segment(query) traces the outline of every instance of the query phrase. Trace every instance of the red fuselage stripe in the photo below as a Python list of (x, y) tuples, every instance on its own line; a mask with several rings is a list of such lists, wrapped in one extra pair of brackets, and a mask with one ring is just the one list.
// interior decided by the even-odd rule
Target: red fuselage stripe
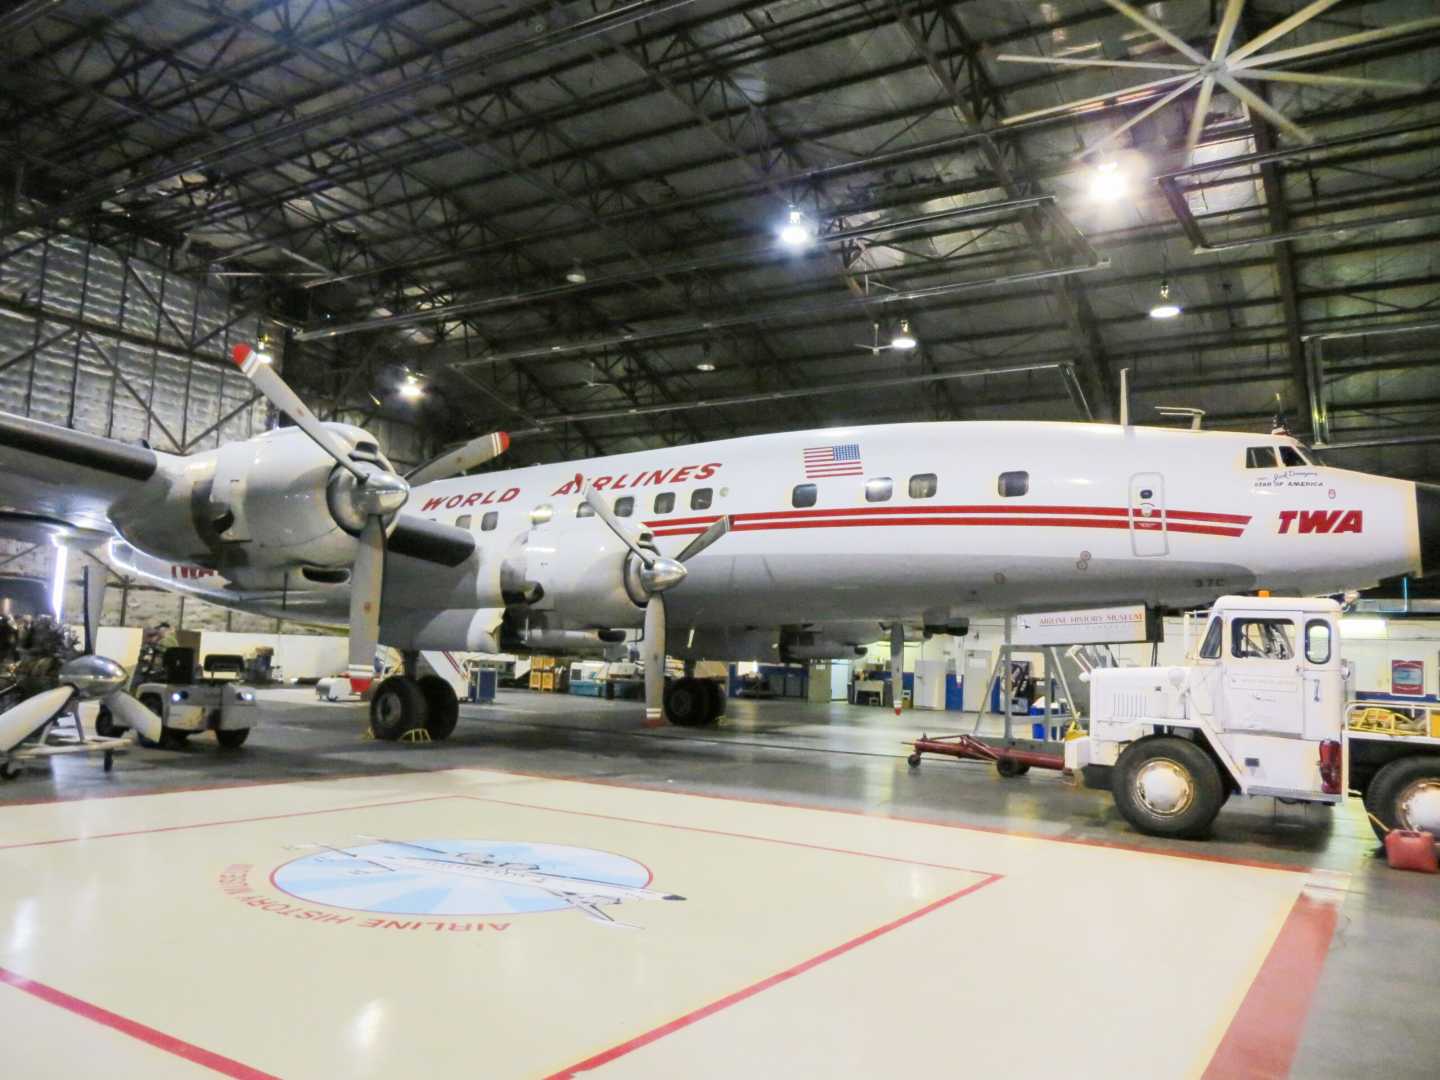
[[(985, 527), (1006, 526), (1064, 528), (1128, 529), (1131, 523), (1122, 519), (1085, 519), (1076, 517), (1027, 518), (1023, 517), (954, 517), (854, 518), (736, 522), (732, 527), (733, 531), (766, 531), (770, 530), (857, 527), (979, 526)], [(1241, 528), (1171, 522), (1165, 532), (1236, 537), (1244, 535)], [(674, 523), (677, 527), (655, 528), (651, 532), (657, 537), (701, 534), (705, 526)], [(1136, 522), (1142, 531), (1160, 532), (1159, 522)]]
[[(1122, 507), (1031, 505), (1026, 506), (994, 505), (925, 505), (921, 506), (900, 506), (846, 507), (744, 512), (731, 515), (735, 524), (749, 521), (851, 517), (893, 518), (902, 516), (933, 517), (944, 515), (992, 515), (1015, 517), (1036, 515), (1041, 517), (1078, 516), (1089, 518), (1129, 518), (1130, 510)], [(1251, 521), (1250, 516), (1185, 510), (1167, 510), (1163, 516), (1169, 521), (1194, 521), (1243, 526)], [(650, 520), (645, 522), (647, 527), (668, 529), (676, 526), (713, 523), (720, 515), (710, 515)]]

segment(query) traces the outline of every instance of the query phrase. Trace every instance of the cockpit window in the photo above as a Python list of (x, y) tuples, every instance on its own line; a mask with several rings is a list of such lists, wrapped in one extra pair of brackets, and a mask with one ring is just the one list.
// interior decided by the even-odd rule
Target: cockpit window
[(1293, 446), (1283, 445), (1278, 448), (1282, 465), (1289, 467), (1311, 466), (1313, 463), (1305, 453)]
[(1294, 625), (1289, 619), (1235, 619), (1232, 624), (1232, 655), (1237, 658), (1280, 660), (1290, 660), (1294, 658)]
[(1278, 467), (1275, 447), (1271, 446), (1247, 447), (1246, 458), (1246, 467), (1251, 469), (1262, 468), (1274, 468)]

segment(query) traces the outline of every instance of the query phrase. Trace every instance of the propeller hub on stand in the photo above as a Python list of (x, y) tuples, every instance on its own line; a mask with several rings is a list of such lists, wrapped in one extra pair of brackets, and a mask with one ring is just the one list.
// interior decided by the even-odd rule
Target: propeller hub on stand
[(65, 663), (59, 673), (59, 682), (73, 687), (82, 699), (99, 699), (122, 687), (127, 679), (124, 668), (114, 661), (97, 655), (82, 655)]

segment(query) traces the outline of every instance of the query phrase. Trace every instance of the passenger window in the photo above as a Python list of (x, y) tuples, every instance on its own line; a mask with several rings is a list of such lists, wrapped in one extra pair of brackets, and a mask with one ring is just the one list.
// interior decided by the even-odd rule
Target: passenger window
[(908, 490), (911, 498), (920, 499), (933, 497), (936, 493), (938, 487), (936, 474), (917, 474), (910, 477)]
[(653, 512), (657, 514), (667, 514), (673, 511), (675, 504), (675, 494), (672, 492), (665, 492), (657, 495), (654, 500), (653, 505)]
[(1232, 624), (1232, 656), (1239, 658), (1278, 660), (1290, 660), (1295, 658), (1293, 643), (1294, 624), (1288, 619), (1235, 619)]
[(878, 502), (891, 500), (893, 492), (893, 479), (889, 477), (880, 477), (867, 480), (865, 487), (865, 497), (868, 502)]
[(1280, 446), (1279, 451), (1282, 464), (1288, 467), (1308, 466), (1310, 462), (1296, 448), (1289, 446)]
[(1005, 497), (1017, 497), (1026, 495), (1028, 491), (1029, 479), (1028, 472), (1023, 471), (1002, 472), (998, 479), (997, 489), (1000, 496)]
[(489, 511), (483, 515), (481, 523), (481, 531), (494, 531), (498, 523), (498, 511)]
[(1327, 620), (1309, 620), (1306, 625), (1305, 650), (1306, 661), (1315, 665), (1322, 665), (1329, 662), (1331, 655), (1331, 628)]
[(553, 516), (553, 506), (549, 504), (542, 504), (532, 509), (530, 513), (530, 519), (533, 525), (539, 525), (549, 521)]
[(633, 496), (627, 496), (616, 499), (614, 506), (614, 512), (617, 517), (628, 517), (633, 514), (635, 501)]
[(813, 484), (801, 484), (795, 486), (792, 492), (792, 506), (797, 508), (815, 506), (817, 499), (817, 486)]
[(713, 489), (709, 488), (701, 488), (693, 491), (690, 498), (690, 508), (695, 510), (706, 509), (712, 505)]
[(582, 500), (577, 506), (576, 513), (576, 518), (585, 518), (595, 516), (595, 512), (593, 508), (589, 503)]
[(461, 515), (456, 518), (454, 523), (457, 528), (463, 529), (468, 531), (471, 527), (472, 521), (472, 515)]
[(1199, 659), (1217, 659), (1221, 656), (1223, 628), (1223, 620), (1216, 616), (1212, 620), (1199, 652)]
[(1246, 450), (1246, 467), (1251, 469), (1258, 468), (1273, 468), (1277, 467), (1275, 447), (1251, 447)]

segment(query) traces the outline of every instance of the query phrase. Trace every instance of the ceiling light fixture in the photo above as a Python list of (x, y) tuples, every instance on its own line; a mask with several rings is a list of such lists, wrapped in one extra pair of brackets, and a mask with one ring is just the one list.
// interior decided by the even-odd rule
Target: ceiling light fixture
[(908, 320), (901, 319), (898, 332), (893, 336), (890, 342), (890, 347), (895, 350), (908, 351), (917, 347), (918, 341), (911, 331)]
[(565, 280), (572, 284), (581, 285), (587, 283), (588, 276), (578, 257), (564, 275)]
[(782, 244), (794, 250), (800, 250), (809, 246), (815, 240), (815, 228), (800, 210), (792, 207), (788, 212), (787, 219), (778, 232), (779, 239)]
[(398, 388), (400, 396), (408, 400), (416, 400), (424, 396), (424, 388), (413, 373), (407, 373), (405, 380)]
[(716, 370), (716, 365), (708, 361), (701, 361), (694, 366), (697, 371), (708, 373)]
[(1092, 199), (1103, 202), (1115, 202), (1127, 195), (1130, 188), (1128, 175), (1120, 168), (1119, 161), (1107, 160), (1096, 165), (1090, 173), (1089, 180), (1089, 192)]
[(1170, 289), (1168, 281), (1162, 280), (1159, 292), (1159, 302), (1149, 310), (1149, 316), (1154, 319), (1170, 319), (1179, 316), (1182, 312), (1182, 308), (1170, 300)]

